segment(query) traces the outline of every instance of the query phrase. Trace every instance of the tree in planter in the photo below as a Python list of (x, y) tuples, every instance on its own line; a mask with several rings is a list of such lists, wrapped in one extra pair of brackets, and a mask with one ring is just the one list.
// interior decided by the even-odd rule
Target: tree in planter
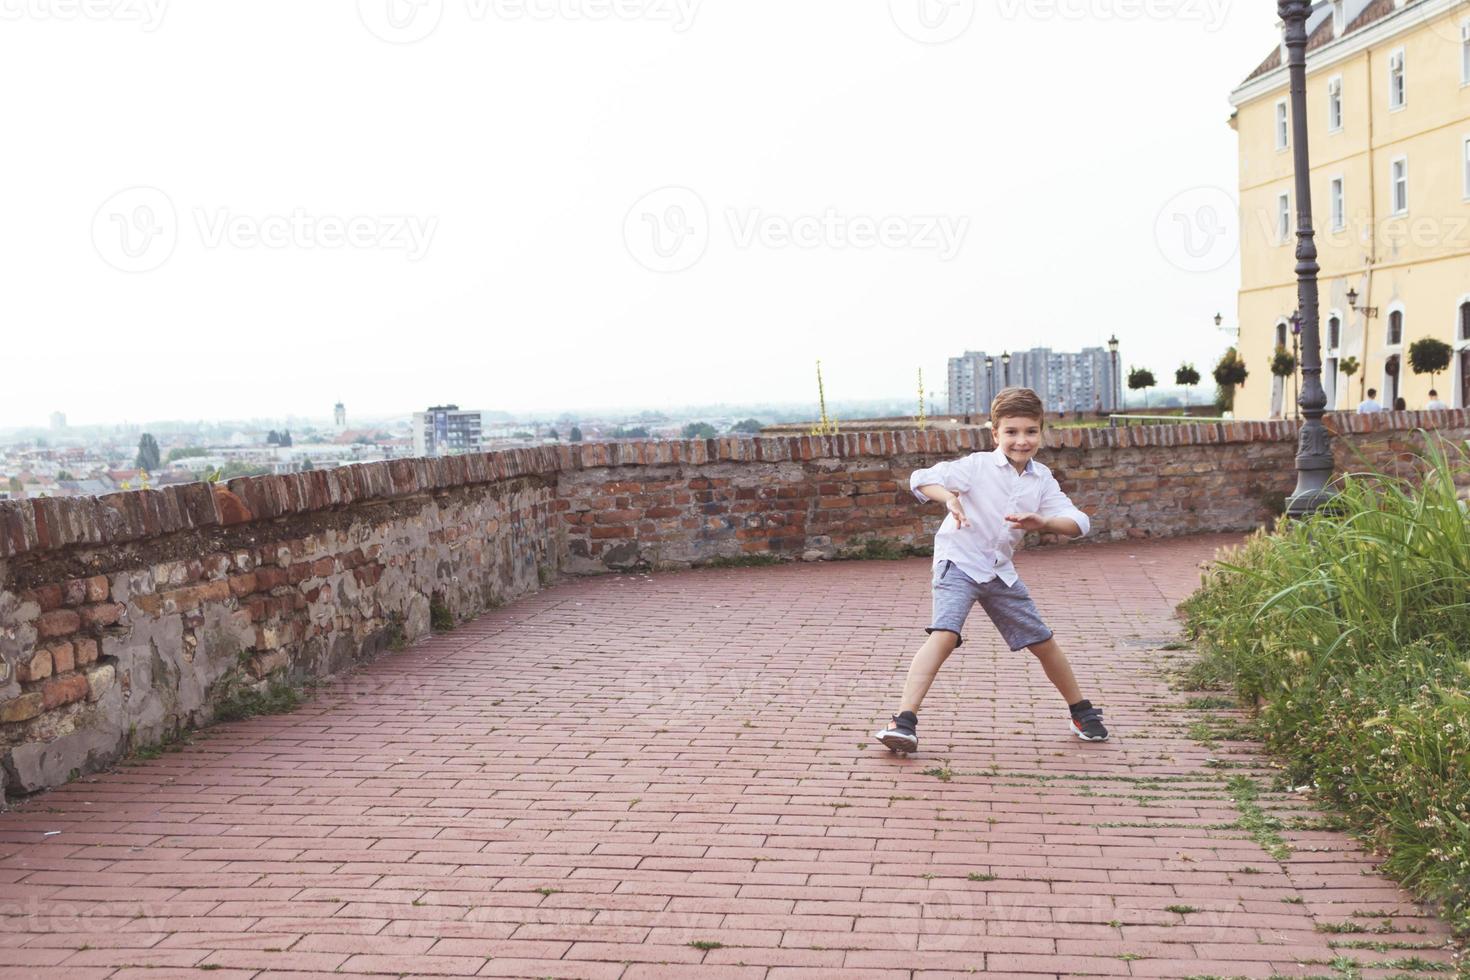
[[(1284, 389), (1285, 380), (1295, 372), (1297, 362), (1292, 353), (1286, 349), (1284, 345), (1278, 345), (1270, 361), (1270, 370), (1274, 376), (1282, 379)], [(1287, 413), (1283, 407), (1282, 418), (1286, 417)]]
[(1148, 408), (1148, 389), (1156, 385), (1156, 379), (1152, 372), (1145, 368), (1131, 368), (1128, 377), (1128, 385), (1131, 390), (1143, 390), (1144, 394), (1145, 408)]
[(1189, 407), (1190, 403), (1189, 390), (1200, 382), (1200, 374), (1191, 363), (1183, 363), (1175, 373), (1176, 384), (1186, 387), (1186, 411)]
[(1351, 356), (1341, 360), (1338, 366), (1339, 370), (1348, 380), (1348, 385), (1350, 385), (1352, 377), (1356, 374), (1361, 364), (1355, 356)]
[(1233, 411), (1233, 403), (1236, 387), (1243, 386), (1248, 376), (1248, 370), (1235, 347), (1229, 347), (1211, 373), (1217, 385), (1216, 405), (1220, 411)]
[(1434, 375), (1449, 368), (1453, 354), (1451, 345), (1436, 338), (1426, 337), (1415, 341), (1409, 346), (1408, 354), (1410, 365), (1415, 374), (1429, 373), (1431, 377), (1431, 388), (1436, 387)]

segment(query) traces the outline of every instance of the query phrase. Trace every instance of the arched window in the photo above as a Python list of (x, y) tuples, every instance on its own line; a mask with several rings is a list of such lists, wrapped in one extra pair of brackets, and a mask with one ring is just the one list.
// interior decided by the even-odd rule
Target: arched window
[(1470, 301), (1461, 304), (1459, 311), (1459, 340), (1470, 340)]
[(1334, 316), (1329, 319), (1328, 326), (1328, 332), (1327, 347), (1330, 349), (1337, 349), (1340, 345), (1340, 322), (1338, 317)]
[(1285, 347), (1287, 340), (1287, 324), (1283, 322), (1276, 325), (1276, 347)]
[(1402, 344), (1403, 330), (1403, 311), (1395, 311), (1390, 314), (1386, 343), (1391, 346), (1397, 346)]

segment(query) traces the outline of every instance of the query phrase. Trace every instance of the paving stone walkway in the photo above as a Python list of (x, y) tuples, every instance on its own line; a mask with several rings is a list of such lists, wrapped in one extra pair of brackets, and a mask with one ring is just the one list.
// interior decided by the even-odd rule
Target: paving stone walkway
[[(1174, 605), (1198, 584), (1198, 564), (1231, 538), (1205, 537), (1045, 550), (1023, 556), (1022, 572), (1117, 736), (1107, 744), (1080, 744), (1066, 732), (1065, 709), (1027, 654), (1008, 653), (980, 622), (944, 671), (923, 713), (923, 754), (900, 759), (870, 741), (892, 707), (929, 610), (927, 561), (833, 563), (613, 577), (565, 583), (366, 667), (293, 713), (215, 727), (179, 750), (72, 783), (0, 816), (0, 978), (475, 976), (623, 978), (868, 978), (1350, 975), (1345, 955), (1366, 965), (1412, 956), (1443, 964), (1446, 951), (1337, 948), (1353, 940), (1442, 944), (1448, 930), (1406, 899), (1349, 837), (1322, 828), (1302, 796), (1270, 790), (1273, 772), (1248, 742), (1199, 742), (1206, 712), (1168, 684)], [(1278, 860), (1239, 822), (1243, 811), (1280, 816), (1291, 854)]]

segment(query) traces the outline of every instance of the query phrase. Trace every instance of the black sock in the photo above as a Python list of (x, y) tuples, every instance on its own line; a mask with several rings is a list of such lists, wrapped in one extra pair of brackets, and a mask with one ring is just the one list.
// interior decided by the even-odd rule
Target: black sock
[(1070, 704), (1069, 707), (1071, 714), (1075, 715), (1081, 711), (1092, 707), (1090, 700), (1084, 699), (1074, 704)]
[(917, 718), (916, 713), (909, 711), (902, 711), (897, 715), (897, 719), (900, 724), (905, 724), (912, 729), (916, 728), (917, 722)]

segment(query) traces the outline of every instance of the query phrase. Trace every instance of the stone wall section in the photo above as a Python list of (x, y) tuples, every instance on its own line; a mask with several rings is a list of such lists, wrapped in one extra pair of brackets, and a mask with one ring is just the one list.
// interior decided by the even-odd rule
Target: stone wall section
[[(322, 471), (77, 498), (0, 501), (0, 789), (20, 794), (51, 786), (214, 717), (221, 703), (243, 691), (325, 677), (430, 631), (431, 606), (462, 620), (544, 586), (556, 573), (587, 574), (635, 568), (676, 568), (759, 555), (812, 559), (838, 557), (868, 548), (922, 550), (929, 545), (943, 511), (919, 504), (906, 489), (911, 470), (991, 447), (989, 430), (974, 428), (681, 442), (607, 443), (358, 465)], [(1294, 484), (1295, 424), (1288, 421), (1102, 429), (1051, 429), (1042, 458), (1093, 521), (1093, 540), (1251, 529), (1269, 521)], [(1465, 411), (1332, 416), (1340, 472), (1367, 466), (1395, 468), (1422, 444), (1413, 427), (1430, 426), (1462, 444), (1470, 430)]]

